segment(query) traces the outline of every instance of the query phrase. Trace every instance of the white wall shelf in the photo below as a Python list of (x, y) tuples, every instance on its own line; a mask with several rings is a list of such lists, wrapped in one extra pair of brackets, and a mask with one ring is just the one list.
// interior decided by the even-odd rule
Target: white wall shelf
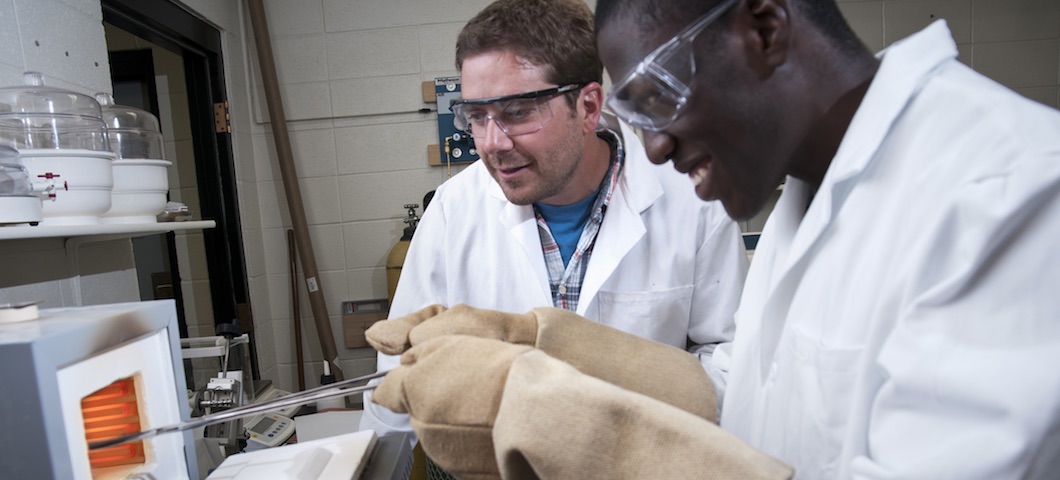
[(73, 237), (108, 236), (116, 235), (134, 237), (174, 231), (205, 229), (214, 228), (216, 224), (211, 220), (197, 221), (167, 222), (132, 224), (104, 224), (49, 226), (45, 225), (31, 226), (8, 226), (0, 227), (0, 240), (30, 239), (41, 238), (66, 238)]

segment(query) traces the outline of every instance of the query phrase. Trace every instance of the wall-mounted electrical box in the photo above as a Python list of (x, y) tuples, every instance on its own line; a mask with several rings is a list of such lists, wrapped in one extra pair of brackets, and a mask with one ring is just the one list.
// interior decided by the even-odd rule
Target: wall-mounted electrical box
[[(433, 157), (429, 163), (433, 165), (445, 165), (455, 163), (467, 164), (479, 159), (473, 139), (466, 133), (457, 129), (454, 125), (453, 120), (454, 115), (449, 109), (451, 100), (460, 99), (460, 77), (441, 77), (435, 79), (434, 84), (435, 97), (437, 103), (439, 144), (437, 148), (437, 161)], [(434, 148), (429, 148), (429, 156), (433, 153)], [(445, 149), (448, 144), (448, 153)]]

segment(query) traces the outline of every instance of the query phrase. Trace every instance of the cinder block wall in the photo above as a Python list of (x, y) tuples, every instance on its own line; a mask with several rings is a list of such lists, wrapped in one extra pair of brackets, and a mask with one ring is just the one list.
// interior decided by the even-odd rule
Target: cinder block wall
[[(349, 377), (374, 370), (373, 351), (342, 349), (341, 301), (386, 298), (385, 258), (403, 230), (404, 203), (420, 203), (424, 194), (448, 178), (449, 170), (427, 165), (426, 145), (437, 142), (435, 114), (422, 112), (420, 82), (454, 74), (453, 47), (458, 29), (489, 0), (265, 0), (270, 30), (303, 195), (332, 326), (339, 343), (340, 365)], [(287, 390), (296, 385), (286, 235), (290, 223), (271, 136), (245, 3), (187, 0), (181, 3), (224, 32), (225, 67), (231, 110), (241, 215), (262, 374)], [(1035, 100), (1060, 108), (1060, 3), (1055, 0), (840, 0), (840, 6), (868, 47), (876, 51), (939, 18), (947, 19), (957, 39), (964, 62)], [(54, 85), (90, 93), (110, 90), (99, 0), (0, 0), (0, 85), (18, 84), (23, 70), (43, 70)], [(7, 242), (0, 242), (0, 302), (45, 295), (73, 305), (76, 279), (40, 282), (22, 266), (29, 264), (56, 267), (56, 252), (62, 252), (62, 242)], [(137, 291), (127, 245), (97, 245), (91, 255), (109, 288), (84, 293), (91, 304), (126, 300)], [(321, 357), (303, 287), (302, 310), (308, 386), (316, 385)]]

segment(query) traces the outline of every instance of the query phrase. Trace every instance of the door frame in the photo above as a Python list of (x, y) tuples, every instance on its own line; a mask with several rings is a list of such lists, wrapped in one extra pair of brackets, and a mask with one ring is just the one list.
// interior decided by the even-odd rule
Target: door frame
[[(104, 21), (169, 50), (180, 53), (184, 61), (198, 190), (202, 218), (215, 221), (217, 227), (203, 230), (204, 243), (209, 273), (214, 325), (237, 322), (245, 332), (252, 332), (253, 324), (239, 211), (235, 164), (230, 130), (218, 129), (215, 120), (215, 105), (223, 105), (227, 111), (227, 100), (222, 55), (222, 33), (183, 8), (167, 0), (101, 0)], [(250, 355), (252, 379), (260, 379), (254, 338), (251, 334)]]

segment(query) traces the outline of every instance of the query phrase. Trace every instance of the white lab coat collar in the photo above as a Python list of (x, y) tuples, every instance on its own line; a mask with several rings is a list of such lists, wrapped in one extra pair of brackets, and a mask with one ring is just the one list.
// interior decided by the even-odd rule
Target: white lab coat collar
[(883, 61), (872, 83), (854, 116), (810, 207), (800, 221), (797, 212), (804, 208), (809, 189), (804, 183), (791, 178), (768, 223), (776, 223), (771, 230), (775, 233), (775, 259), (779, 261), (780, 275), (770, 275), (776, 281), (770, 288), (762, 313), (760, 372), (764, 379), (770, 366), (784, 326), (785, 313), (782, 309), (789, 305), (807, 259), (811, 257), (815, 246), (847, 198), (857, 179), (870, 165), (894, 122), (937, 68), (958, 54), (945, 20), (937, 20), (924, 30), (892, 45), (878, 54)]
[[(629, 127), (622, 123), (621, 131), (625, 153), (624, 165), (603, 220), (581, 290), (581, 299), (594, 299), (603, 285), (619, 265), (628, 252), (643, 238), (647, 230), (640, 214), (662, 196), (663, 190), (657, 176), (648, 170), (652, 168), (669, 168), (656, 166), (647, 161), (643, 146)], [(579, 301), (577, 313), (584, 315), (590, 301)]]
[[(580, 298), (588, 300), (594, 298), (624, 256), (647, 232), (640, 214), (654, 203), (663, 193), (662, 187), (656, 175), (647, 170), (656, 167), (648, 162), (642, 144), (638, 141), (635, 132), (623, 123), (621, 129), (625, 154), (623, 169), (619, 177), (605, 215), (582, 286)], [(506, 203), (498, 219), (512, 234), (530, 259), (542, 258), (532, 262), (540, 278), (549, 278), (544, 262), (535, 215), (531, 206), (520, 206), (508, 202), (500, 186), (494, 180), (489, 186), (490, 196)], [(577, 313), (583, 315), (590, 301), (580, 301)]]

